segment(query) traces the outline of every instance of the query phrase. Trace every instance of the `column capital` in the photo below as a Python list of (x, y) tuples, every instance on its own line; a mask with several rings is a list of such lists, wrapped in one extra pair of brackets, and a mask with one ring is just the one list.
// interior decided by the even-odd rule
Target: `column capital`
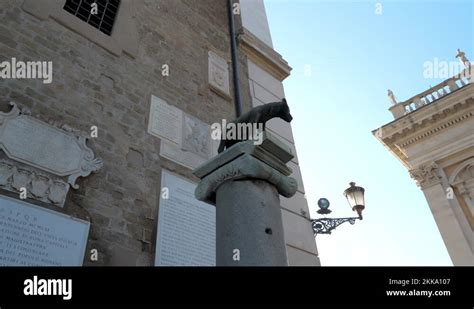
[(285, 197), (291, 197), (296, 193), (298, 185), (296, 179), (287, 176), (293, 172), (285, 164), (293, 158), (291, 148), (280, 141), (267, 132), (264, 132), (264, 136), (260, 145), (255, 145), (253, 141), (246, 141), (236, 144), (196, 169), (193, 173), (201, 179), (196, 189), (195, 194), (196, 198), (200, 200), (211, 204), (215, 204), (216, 191), (224, 182), (232, 180), (253, 179), (265, 180), (275, 186), (279, 194)]
[(411, 177), (416, 181), (417, 185), (423, 189), (437, 184), (441, 183), (441, 177), (439, 174), (439, 166), (434, 162), (430, 162), (432, 163), (422, 165), (415, 169), (409, 171)]

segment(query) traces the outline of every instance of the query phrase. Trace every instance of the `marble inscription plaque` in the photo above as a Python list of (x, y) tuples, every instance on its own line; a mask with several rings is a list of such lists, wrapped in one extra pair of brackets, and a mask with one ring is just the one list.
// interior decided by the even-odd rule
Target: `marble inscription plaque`
[(163, 100), (155, 96), (152, 96), (151, 103), (149, 121), (148, 129), (148, 133), (153, 135), (162, 139), (164, 138), (181, 146), (181, 141), (182, 123), (183, 113), (180, 109), (168, 104)]
[(165, 199), (162, 194), (160, 199), (156, 245), (155, 266), (215, 266), (216, 247), (215, 246), (216, 239), (215, 232), (215, 207), (200, 201), (194, 197), (194, 192), (196, 185), (189, 181), (163, 170), (162, 175), (162, 187), (169, 188), (169, 198)]
[[(72, 172), (80, 166), (81, 156), (81, 150), (79, 146), (75, 141), (74, 137), (63, 133), (57, 128), (48, 125), (39, 121), (31, 119), (27, 116), (19, 116), (16, 121), (8, 121), (4, 127), (4, 134), (2, 134), (2, 145), (9, 153), (13, 153), (17, 159), (25, 163), (32, 163), (40, 166), (46, 170), (61, 175), (66, 175)], [(27, 147), (25, 147), (25, 141), (29, 141)]]
[(68, 182), (73, 188), (77, 189), (76, 181), (78, 177), (85, 177), (101, 168), (103, 163), (100, 158), (95, 158), (91, 149), (87, 147), (86, 142), (88, 137), (84, 135), (79, 134), (66, 125), (60, 128), (30, 116), (22, 110), (21, 111), (15, 103), (10, 103), (12, 110), (7, 113), (0, 112), (0, 147), (10, 159), (26, 164), (58, 176), (68, 176)]
[(153, 95), (152, 98), (150, 116), (148, 132), (153, 135), (161, 139), (160, 156), (191, 169), (198, 167), (213, 155), (215, 146), (212, 142), (210, 125), (193, 116), (187, 114), (183, 111), (176, 107), (169, 105), (163, 100)]
[(69, 216), (4, 196), (0, 196), (0, 266), (82, 266), (85, 251), (87, 242), (90, 223), (79, 219), (69, 217)]

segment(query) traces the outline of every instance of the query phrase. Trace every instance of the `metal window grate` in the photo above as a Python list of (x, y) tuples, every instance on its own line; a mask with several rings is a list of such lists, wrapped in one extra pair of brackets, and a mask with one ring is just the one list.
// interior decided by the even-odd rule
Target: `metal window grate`
[[(120, 0), (66, 0), (66, 2), (63, 9), (98, 29), (102, 32), (108, 35), (111, 35), (113, 26), (120, 3)], [(96, 15), (91, 13), (93, 3), (97, 3), (98, 11)]]

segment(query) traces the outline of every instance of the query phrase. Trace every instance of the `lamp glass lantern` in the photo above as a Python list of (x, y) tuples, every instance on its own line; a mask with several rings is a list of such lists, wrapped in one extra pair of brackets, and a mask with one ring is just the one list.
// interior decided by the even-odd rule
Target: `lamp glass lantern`
[(362, 219), (362, 212), (365, 208), (365, 200), (364, 196), (365, 190), (363, 187), (357, 186), (356, 187), (355, 182), (351, 182), (350, 187), (346, 189), (343, 193), (347, 200), (348, 200), (349, 204), (353, 211), (356, 211), (358, 214), (360, 219)]

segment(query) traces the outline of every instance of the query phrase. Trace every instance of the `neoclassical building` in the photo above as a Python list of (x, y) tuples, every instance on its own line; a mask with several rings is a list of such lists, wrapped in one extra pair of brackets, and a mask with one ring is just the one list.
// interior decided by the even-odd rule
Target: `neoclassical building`
[(452, 77), (433, 87), (402, 102), (398, 103), (390, 89), (388, 95), (393, 104), (389, 109), (395, 120), (373, 131), (376, 138), (403, 164), (424, 194), (454, 265), (474, 265), (474, 117), (474, 86), (472, 79), (473, 68), (463, 53), (461, 59), (465, 69), (461, 74)]

